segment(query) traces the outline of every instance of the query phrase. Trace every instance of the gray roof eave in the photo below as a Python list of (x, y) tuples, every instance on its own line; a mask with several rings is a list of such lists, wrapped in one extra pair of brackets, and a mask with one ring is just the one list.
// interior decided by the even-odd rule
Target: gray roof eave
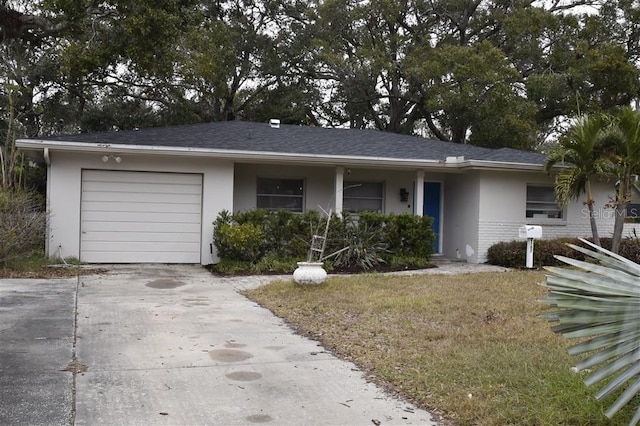
[(413, 159), (386, 157), (377, 157), (319, 154), (312, 154), (238, 150), (142, 145), (97, 143), (89, 143), (59, 140), (29, 139), (18, 139), (15, 144), (19, 149), (32, 152), (46, 149), (71, 152), (163, 155), (220, 158), (241, 161), (302, 163), (306, 164), (357, 165), (383, 166), (398, 168), (434, 168), (454, 170), (459, 169), (523, 170), (542, 171), (544, 167), (539, 164), (530, 164), (484, 160), (465, 160), (457, 162), (452, 162), (429, 159)]
[(365, 157), (359, 156), (306, 154), (275, 152), (237, 150), (195, 148), (110, 144), (99, 144), (75, 142), (28, 139), (17, 139), (16, 146), (22, 150), (31, 151), (47, 148), (52, 150), (87, 153), (104, 153), (164, 155), (218, 158), (247, 161), (269, 162), (282, 161), (290, 163), (308, 163), (342, 165), (385, 165), (405, 168), (426, 167), (438, 167), (449, 168), (453, 165), (436, 160), (422, 159), (409, 159), (382, 157)]

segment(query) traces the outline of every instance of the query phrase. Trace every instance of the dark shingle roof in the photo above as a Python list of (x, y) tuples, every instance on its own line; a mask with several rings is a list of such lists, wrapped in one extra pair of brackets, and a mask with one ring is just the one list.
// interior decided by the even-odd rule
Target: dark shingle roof
[(269, 124), (237, 121), (232, 121), (165, 127), (151, 128), (129, 131), (77, 134), (48, 137), (46, 140), (103, 144), (113, 144), (189, 148), (311, 155), (345, 156), (423, 160), (443, 160), (451, 156), (464, 156), (465, 160), (479, 160), (533, 164), (543, 164), (544, 155), (504, 148), (498, 150), (372, 130), (323, 128), (306, 126), (282, 125), (278, 128), (272, 128)]
[(477, 158), (480, 160), (502, 162), (507, 162), (531, 164), (543, 164), (547, 155), (544, 154), (507, 148), (499, 148), (491, 151), (481, 158)]

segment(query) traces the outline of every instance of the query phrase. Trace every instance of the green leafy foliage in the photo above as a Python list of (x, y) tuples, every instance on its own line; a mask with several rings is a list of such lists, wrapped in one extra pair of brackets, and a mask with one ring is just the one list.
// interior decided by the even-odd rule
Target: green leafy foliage
[(302, 214), (297, 214), (284, 210), (272, 211), (264, 209), (253, 209), (242, 212), (233, 215), (233, 220), (239, 224), (253, 224), (260, 227), (264, 238), (264, 252), (273, 254), (284, 258), (293, 257), (304, 257), (309, 247), (309, 237), (320, 225), (320, 214), (316, 211), (308, 211)]
[(435, 237), (432, 227), (433, 218), (426, 216), (419, 216), (407, 214), (395, 214), (385, 215), (377, 213), (368, 212), (364, 212), (360, 215), (359, 222), (366, 225), (379, 227), (383, 230), (388, 246), (388, 251), (398, 256), (429, 258), (433, 254)]
[[(245, 119), (259, 121), (278, 116), (286, 123), (343, 125), (431, 137), (485, 146), (535, 149), (560, 125), (564, 116), (602, 111), (610, 112), (637, 99), (640, 85), (635, 60), (640, 54), (636, 33), (640, 8), (635, 2), (619, 0), (603, 2), (522, 2), (419, 0), (413, 2), (336, 0), (318, 2), (234, 0), (207, 2), (192, 0), (47, 0), (3, 3), (0, 14), (18, 13), (30, 25), (17, 25), (5, 18), (0, 29), (1, 75), (27, 93), (20, 101), (22, 130), (31, 136), (53, 133), (120, 129), (219, 120)], [(7, 102), (0, 94), (0, 112)]]
[(384, 237), (384, 232), (383, 228), (370, 225), (365, 222), (359, 222), (351, 221), (346, 224), (344, 238), (341, 242), (346, 249), (338, 253), (333, 261), (334, 266), (343, 267), (354, 267), (366, 270), (373, 268), (381, 263), (386, 263), (383, 257), (388, 251), (388, 244)]
[[(307, 258), (312, 236), (322, 234), (326, 225), (326, 217), (322, 217), (317, 211), (308, 211), (302, 214), (296, 214), (286, 211), (272, 211), (261, 209), (254, 209), (233, 214), (223, 210), (214, 221), (214, 244), (222, 261), (220, 268), (232, 270), (238, 266), (234, 261), (249, 262), (253, 271), (267, 272), (288, 271), (296, 265), (291, 259), (303, 260)], [(369, 269), (381, 263), (388, 263), (393, 257), (396, 265), (403, 267), (427, 266), (433, 250), (434, 235), (431, 226), (431, 218), (423, 218), (407, 214), (397, 215), (385, 215), (364, 213), (357, 218), (346, 213), (341, 217), (333, 214), (330, 221), (325, 256), (329, 256), (326, 264), (341, 268)], [(331, 255), (343, 249), (339, 254)]]
[(251, 223), (235, 224), (231, 224), (223, 223), (216, 230), (217, 238), (213, 239), (221, 256), (239, 260), (244, 260), (254, 262), (258, 260), (264, 252), (264, 236), (259, 226)]
[[(562, 261), (558, 260), (556, 256), (561, 256), (581, 260), (585, 259), (581, 252), (577, 252), (566, 244), (582, 245), (579, 238), (560, 238), (549, 240), (543, 239), (534, 241), (534, 266), (537, 267), (563, 265)], [(506, 267), (517, 268), (521, 268), (525, 266), (526, 254), (526, 242), (522, 240), (512, 240), (514, 241), (500, 242), (496, 243), (489, 247), (487, 254), (487, 263)], [(640, 262), (640, 241), (633, 238), (628, 238), (621, 241), (620, 254), (635, 262)], [(603, 248), (611, 248), (612, 238), (600, 238), (601, 244)]]
[(282, 258), (272, 253), (269, 253), (263, 257), (249, 268), (249, 271), (254, 274), (292, 273), (296, 269), (299, 259), (291, 258)]
[[(551, 150), (545, 162), (545, 170), (556, 173), (555, 188), (556, 198), (559, 204), (565, 205), (571, 200), (578, 199), (586, 193), (586, 204), (590, 214), (590, 223), (595, 244), (600, 245), (594, 211), (594, 202), (591, 186), (592, 179), (597, 176), (615, 176), (615, 198), (609, 204), (615, 208), (615, 217), (611, 250), (615, 253), (619, 252), (627, 209), (634, 183), (640, 171), (640, 113), (632, 108), (626, 107), (614, 114), (595, 114), (583, 116), (576, 120)], [(564, 166), (558, 170), (553, 170), (557, 165)]]
[[(542, 315), (557, 324), (551, 329), (569, 339), (582, 339), (568, 349), (571, 355), (585, 355), (575, 367), (578, 371), (589, 370), (589, 374), (584, 381), (589, 386), (600, 384), (601, 388), (596, 394), (598, 401), (613, 395), (616, 399), (604, 415), (612, 418), (619, 410), (640, 394), (640, 265), (584, 240), (580, 240), (590, 248), (571, 245), (569, 246), (596, 262), (580, 261), (558, 255), (559, 260), (572, 268), (547, 267), (547, 277), (545, 285), (550, 293), (544, 301), (558, 310)], [(640, 424), (640, 404), (629, 425)]]

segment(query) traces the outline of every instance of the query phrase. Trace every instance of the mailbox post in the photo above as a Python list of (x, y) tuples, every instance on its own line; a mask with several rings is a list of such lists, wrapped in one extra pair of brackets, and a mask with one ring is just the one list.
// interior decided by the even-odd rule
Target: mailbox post
[(542, 238), (542, 227), (533, 225), (524, 225), (519, 228), (519, 238), (526, 238), (527, 242), (526, 259), (526, 268), (533, 268), (534, 240)]

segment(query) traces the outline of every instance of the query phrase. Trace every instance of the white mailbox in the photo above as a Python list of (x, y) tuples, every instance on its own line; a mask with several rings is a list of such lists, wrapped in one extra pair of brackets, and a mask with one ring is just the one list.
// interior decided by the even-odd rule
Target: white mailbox
[(519, 227), (519, 237), (529, 239), (538, 239), (542, 238), (542, 227), (533, 225), (524, 225)]
[(533, 268), (534, 246), (534, 239), (538, 239), (542, 238), (542, 227), (533, 225), (524, 225), (519, 228), (519, 238), (527, 238), (526, 264), (526, 268)]

